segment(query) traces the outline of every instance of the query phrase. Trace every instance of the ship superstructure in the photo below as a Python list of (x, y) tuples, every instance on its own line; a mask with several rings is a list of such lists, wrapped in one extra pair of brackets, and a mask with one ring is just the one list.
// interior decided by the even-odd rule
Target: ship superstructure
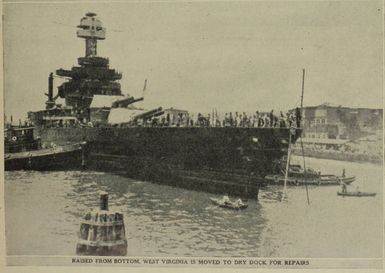
[(58, 89), (59, 96), (65, 99), (66, 105), (72, 107), (79, 118), (88, 118), (88, 110), (94, 95), (122, 95), (120, 83), (116, 81), (121, 79), (122, 75), (113, 69), (109, 69), (109, 59), (97, 56), (97, 41), (105, 39), (106, 30), (102, 26), (101, 21), (97, 19), (95, 13), (88, 13), (81, 20), (78, 26), (77, 37), (85, 39), (85, 56), (78, 58), (79, 67), (74, 67), (70, 70), (60, 69), (56, 71), (57, 75), (71, 78), (68, 82), (63, 83)]
[[(102, 22), (96, 18), (96, 13), (88, 12), (80, 21), (77, 32), (77, 37), (81, 38), (85, 40), (85, 56), (78, 58), (78, 66), (74, 66), (69, 70), (63, 68), (56, 70), (56, 75), (62, 77), (68, 78), (68, 80), (58, 87), (58, 97), (64, 98), (66, 107), (72, 109), (72, 114), (82, 121), (89, 121), (89, 109), (94, 95), (122, 96), (121, 86), (118, 80), (122, 79), (122, 74), (109, 67), (109, 59), (97, 56), (97, 44), (98, 40), (104, 40), (106, 35), (106, 29), (102, 27)], [(52, 73), (50, 76), (51, 79), (49, 89), (48, 100), (46, 104), (48, 110), (55, 107), (54, 99), (52, 89)]]

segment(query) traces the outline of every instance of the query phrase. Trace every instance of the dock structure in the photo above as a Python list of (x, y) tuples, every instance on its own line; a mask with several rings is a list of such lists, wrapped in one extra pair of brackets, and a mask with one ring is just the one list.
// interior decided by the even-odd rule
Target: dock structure
[(76, 255), (102, 256), (125, 256), (127, 253), (127, 242), (125, 232), (124, 217), (122, 213), (113, 211), (109, 211), (108, 204), (108, 192), (100, 192), (100, 206), (99, 210), (94, 210), (87, 213), (85, 215), (81, 222), (80, 227), (79, 237), (76, 249)]

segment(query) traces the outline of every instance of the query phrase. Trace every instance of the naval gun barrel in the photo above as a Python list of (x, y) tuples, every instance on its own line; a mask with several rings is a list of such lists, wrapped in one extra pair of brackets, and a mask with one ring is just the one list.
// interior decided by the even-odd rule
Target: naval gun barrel
[(165, 111), (162, 110), (158, 111), (152, 114), (151, 116), (145, 118), (148, 119), (154, 117), (156, 117), (164, 114), (164, 112)]
[(113, 108), (123, 107), (127, 107), (127, 106), (136, 102), (141, 101), (144, 99), (143, 97), (135, 99), (134, 97), (130, 97), (122, 99), (113, 102), (112, 107)]
[(135, 116), (134, 119), (134, 120), (141, 119), (139, 118), (144, 119), (148, 119), (155, 116), (159, 116), (159, 115), (163, 114), (162, 107), (160, 107), (155, 109), (154, 109), (141, 114)]

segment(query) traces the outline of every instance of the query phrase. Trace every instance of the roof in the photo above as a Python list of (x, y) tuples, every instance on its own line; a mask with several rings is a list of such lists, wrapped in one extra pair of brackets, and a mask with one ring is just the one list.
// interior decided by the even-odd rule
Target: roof
[(355, 107), (338, 105), (331, 103), (326, 102), (318, 105), (311, 105), (303, 106), (304, 111), (305, 110), (307, 109), (322, 108), (336, 108), (343, 109), (349, 111), (354, 111), (367, 110), (380, 112), (384, 110), (380, 108), (361, 107)]
[[(319, 138), (302, 138), (302, 140), (303, 143), (307, 143), (307, 144), (311, 143), (318, 144), (328, 144), (341, 145), (345, 144), (350, 141), (346, 139), (337, 139)], [(301, 139), (300, 139), (296, 142), (301, 141)]]

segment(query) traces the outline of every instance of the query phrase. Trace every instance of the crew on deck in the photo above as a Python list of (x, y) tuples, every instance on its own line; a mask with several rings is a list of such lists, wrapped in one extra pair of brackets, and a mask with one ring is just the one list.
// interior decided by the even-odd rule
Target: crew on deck
[(257, 111), (251, 115), (244, 112), (228, 112), (224, 114), (223, 119), (220, 119), (219, 115), (214, 111), (210, 114), (206, 114), (198, 113), (195, 118), (193, 114), (189, 115), (187, 112), (171, 114), (171, 117), (169, 113), (162, 115), (145, 117), (143, 118), (139, 117), (132, 121), (125, 124), (116, 125), (106, 124), (91, 121), (85, 122), (79, 122), (74, 116), (74, 120), (59, 120), (51, 121), (45, 124), (46, 127), (82, 127), (86, 126), (90, 127), (101, 126), (126, 126), (133, 127), (137, 126), (144, 127), (220, 127), (255, 128), (289, 128), (293, 127), (300, 128), (301, 124), (301, 111), (297, 107), (294, 111), (290, 111), (285, 114), (281, 111), (277, 116), (273, 109), (269, 112), (261, 112)]

